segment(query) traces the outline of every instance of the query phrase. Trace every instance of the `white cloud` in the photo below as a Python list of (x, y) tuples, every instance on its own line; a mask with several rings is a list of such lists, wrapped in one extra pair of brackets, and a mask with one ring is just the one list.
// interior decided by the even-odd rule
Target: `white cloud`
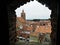
[(36, 1), (32, 1), (28, 3), (23, 5), (23, 6), (20, 7), (15, 10), (16, 12), (17, 17), (19, 17), (21, 14), (23, 8), (26, 14), (26, 19), (45, 19), (50, 18), (51, 10), (47, 9), (49, 8), (44, 6), (46, 5), (43, 5), (40, 3)]

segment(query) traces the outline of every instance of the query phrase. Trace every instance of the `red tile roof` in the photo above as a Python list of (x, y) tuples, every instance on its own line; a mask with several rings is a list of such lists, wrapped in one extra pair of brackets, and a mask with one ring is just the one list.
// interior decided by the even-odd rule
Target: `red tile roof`
[(33, 30), (33, 27), (29, 26), (29, 27), (25, 25), (23, 27), (24, 30), (29, 31)]
[[(39, 24), (41, 23), (39, 22), (40, 23), (36, 22), (34, 24), (38, 24), (39, 25), (39, 28), (36, 28), (36, 29), (33, 35), (37, 35), (39, 32), (46, 33), (51, 33), (51, 26), (47, 27), (49, 26), (45, 27), (47, 26), (40, 26)], [(25, 23), (25, 25), (23, 25), (23, 30), (29, 31), (33, 30), (33, 27), (31, 26), (26, 26), (26, 19), (25, 21), (22, 17), (18, 17), (16, 18), (20, 21), (18, 22)], [(27, 23), (32, 24), (33, 24), (31, 21), (27, 21)], [(15, 25), (18, 26), (18, 24)], [(21, 32), (20, 30), (19, 32)], [(46, 22), (46, 21), (45, 20), (45, 22)]]
[(25, 23), (25, 21), (22, 17), (18, 17), (16, 18), (20, 21), (18, 22)]

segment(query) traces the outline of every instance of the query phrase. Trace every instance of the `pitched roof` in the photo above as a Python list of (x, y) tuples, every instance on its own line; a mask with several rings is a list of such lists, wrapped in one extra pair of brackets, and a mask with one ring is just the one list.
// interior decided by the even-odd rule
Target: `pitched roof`
[(41, 26), (38, 28), (36, 28), (35, 32), (39, 32), (46, 33), (51, 33), (51, 28), (49, 27), (50, 28), (46, 27), (48, 28), (47, 30), (45, 26)]
[(32, 28), (31, 26), (26, 29), (28, 30), (33, 30), (33, 26)]
[(33, 27), (29, 26), (29, 27), (25, 25), (24, 27), (23, 25), (23, 29), (27, 31), (29, 31), (33, 30)]
[(25, 23), (25, 21), (22, 17), (18, 17), (16, 18), (20, 21), (18, 22)]

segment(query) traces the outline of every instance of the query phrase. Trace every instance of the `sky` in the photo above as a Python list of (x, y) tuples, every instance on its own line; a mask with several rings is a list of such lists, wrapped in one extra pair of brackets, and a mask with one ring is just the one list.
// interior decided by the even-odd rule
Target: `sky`
[(36, 0), (28, 2), (22, 6), (19, 7), (15, 10), (17, 17), (21, 17), (21, 13), (23, 9), (26, 14), (26, 19), (46, 19), (50, 18), (51, 12), (51, 10), (47, 9), (49, 8), (44, 6), (46, 5), (43, 5), (37, 1)]

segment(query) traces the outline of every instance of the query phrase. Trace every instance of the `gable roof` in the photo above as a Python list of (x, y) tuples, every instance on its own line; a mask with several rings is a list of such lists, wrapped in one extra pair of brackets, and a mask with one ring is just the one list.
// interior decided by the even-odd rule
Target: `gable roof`
[(17, 20), (22, 23), (25, 23), (25, 20), (21, 17), (17, 17)]

